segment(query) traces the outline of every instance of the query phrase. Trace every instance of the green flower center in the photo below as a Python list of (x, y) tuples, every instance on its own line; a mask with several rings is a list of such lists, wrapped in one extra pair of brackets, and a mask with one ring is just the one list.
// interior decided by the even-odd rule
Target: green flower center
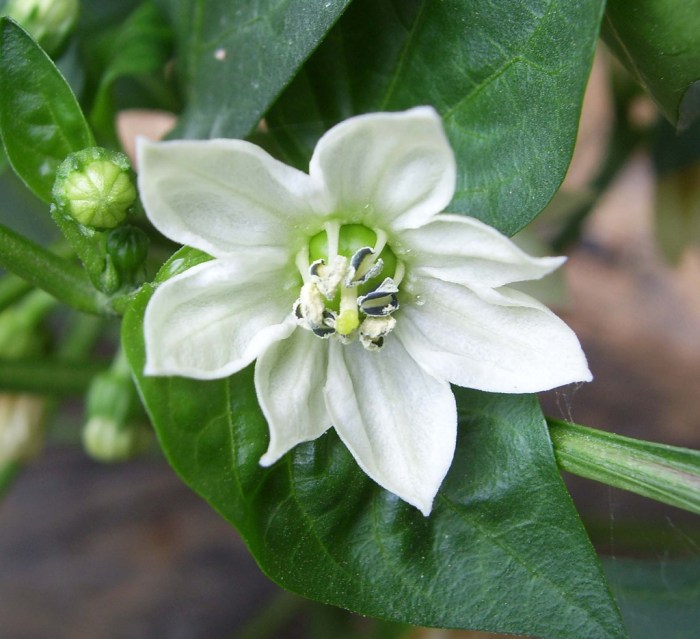
[(311, 238), (308, 245), (298, 254), (297, 263), (304, 283), (294, 309), (299, 325), (322, 338), (336, 337), (344, 343), (351, 343), (357, 336), (367, 350), (378, 350), (384, 344), (384, 339), (395, 327), (396, 321), (392, 314), (399, 308), (398, 287), (403, 276), (404, 267), (386, 242), (386, 235), (383, 231), (356, 224), (341, 225), (336, 222), (328, 222), (322, 231)]

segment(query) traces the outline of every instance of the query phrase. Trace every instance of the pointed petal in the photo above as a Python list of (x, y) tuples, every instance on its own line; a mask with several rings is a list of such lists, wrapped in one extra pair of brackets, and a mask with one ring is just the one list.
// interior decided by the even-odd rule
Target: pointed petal
[(288, 246), (291, 253), (295, 253), (300, 234), (318, 230), (319, 224), (313, 213), (315, 191), (309, 176), (277, 161), (255, 145), (239, 140), (177, 141), (154, 143), (140, 138), (138, 147), (139, 161), (139, 189), (147, 215), (156, 228), (172, 240), (197, 248), (217, 257), (232, 254), (242, 247), (271, 246)]
[(417, 508), (426, 516), (430, 513), (433, 500), (452, 461), (455, 446), (457, 417), (454, 397), (448, 384), (429, 375), (413, 360), (397, 340), (390, 336), (382, 351), (368, 352), (357, 343), (344, 346), (336, 342), (331, 343), (326, 391), (326, 403), (336, 430), (364, 472), (381, 486)]
[(525, 253), (508, 238), (493, 228), (473, 218), (444, 214), (437, 217), (420, 229), (403, 231), (400, 236), (401, 250), (405, 255), (404, 259), (410, 263), (413, 272), (455, 283), (495, 288), (514, 282), (539, 279), (556, 269), (566, 260), (562, 257), (535, 258)]
[(331, 210), (344, 212), (355, 216), (358, 223), (395, 230), (420, 226), (445, 207), (454, 195), (456, 170), (454, 156), (443, 130), (440, 118), (432, 108), (421, 107), (400, 113), (370, 114), (351, 118), (332, 128), (318, 142), (310, 164), (310, 173), (313, 178), (324, 184), (332, 200)]
[(271, 261), (265, 262), (250, 256), (237, 256), (236, 259), (209, 261), (194, 267), (160, 285), (148, 303), (144, 320), (147, 362), (145, 372), (150, 375), (179, 375), (200, 379), (213, 379), (231, 375), (249, 364), (273, 342), (287, 337), (295, 328), (292, 312), (294, 297), (298, 290), (288, 271)]
[(307, 330), (297, 329), (290, 337), (273, 344), (258, 358), (255, 368), (255, 383), (258, 400), (269, 425), (270, 443), (267, 451), (260, 460), (261, 465), (269, 466), (297, 444), (315, 439), (324, 433), (332, 424), (324, 403), (323, 388), (326, 379), (328, 342), (317, 337)]
[(508, 288), (471, 290), (465, 287), (431, 278), (422, 278), (412, 283), (410, 293), (421, 297), (422, 305), (404, 304), (394, 332), (412, 356), (423, 366), (438, 376), (460, 386), (494, 392), (521, 393), (542, 391), (576, 381), (590, 381), (591, 375), (578, 340), (572, 330), (548, 309), (529, 296)]

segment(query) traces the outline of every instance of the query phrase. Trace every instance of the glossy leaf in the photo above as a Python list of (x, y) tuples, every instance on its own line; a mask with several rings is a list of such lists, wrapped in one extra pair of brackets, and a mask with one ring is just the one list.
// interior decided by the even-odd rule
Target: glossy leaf
[(159, 70), (164, 70), (170, 50), (172, 34), (163, 14), (153, 2), (145, 2), (136, 9), (118, 30), (109, 48), (108, 62), (98, 85), (90, 115), (91, 122), (102, 130), (113, 126), (114, 111), (111, 94), (114, 83), (121, 78), (129, 76), (139, 76)]
[(8, 18), (1, 18), (0, 23), (0, 131), (9, 161), (16, 173), (37, 196), (47, 202), (51, 202), (51, 191), (57, 166), (72, 152), (94, 145), (94, 140), (73, 92), (52, 61), (22, 28)]
[(134, 302), (123, 321), (123, 342), (142, 395), (169, 460), (180, 476), (238, 529), (264, 571), (283, 587), (311, 598), (386, 619), (422, 625), (484, 629), (554, 638), (609, 638), (625, 636), (615, 605), (609, 594), (596, 558), (559, 476), (544, 422), (535, 398), (459, 391), (461, 431), (455, 461), (428, 519), (365, 477), (333, 431), (310, 443), (299, 446), (269, 469), (258, 464), (268, 445), (268, 431), (253, 389), (252, 367), (228, 379), (204, 382), (180, 378), (144, 377), (143, 312), (151, 291), (147, 286)]
[(574, 145), (583, 93), (588, 76), (603, 6), (600, 0), (553, 2), (545, 0), (522, 3), (494, 3), (487, 0), (406, 1), (382, 0), (356, 0), (270, 114), (269, 122), (298, 165), (305, 162), (316, 138), (330, 125), (355, 113), (380, 110), (398, 110), (421, 104), (433, 104), (444, 118), (446, 130), (457, 155), (459, 170), (457, 191), (449, 210), (475, 216), (511, 235), (543, 209), (563, 179)]
[(700, 0), (678, 2), (674, 0), (638, 0), (631, 2), (624, 0), (608, 0), (602, 36), (621, 60), (649, 92), (670, 121), (682, 129), (692, 124), (700, 115), (700, 48), (699, 44), (700, 22)]
[(244, 137), (256, 126), (273, 100), (288, 83), (302, 63), (311, 53), (348, 4), (350, 0), (289, 0), (283, 3), (273, 0), (231, 3), (227, 0), (167, 0), (167, 6), (176, 30), (177, 62), (185, 91), (186, 108), (174, 137), (198, 138), (221, 137)]

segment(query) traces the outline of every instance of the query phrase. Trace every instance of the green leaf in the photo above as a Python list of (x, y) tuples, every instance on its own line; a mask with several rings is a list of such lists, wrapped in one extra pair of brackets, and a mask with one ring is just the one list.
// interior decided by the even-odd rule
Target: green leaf
[(225, 380), (199, 381), (175, 377), (144, 377), (143, 313), (152, 289), (147, 286), (130, 307), (123, 324), (123, 343), (141, 393), (169, 461), (184, 480), (238, 529), (263, 570), (280, 585), (299, 594), (372, 616), (421, 625), (483, 629), (553, 638), (616, 638), (625, 636), (617, 610), (608, 591), (599, 565), (560, 478), (541, 413), (534, 396), (506, 396), (458, 390), (461, 431), (454, 463), (428, 519), (366, 478), (333, 430), (317, 440), (297, 447), (269, 469), (258, 463), (268, 444), (268, 429), (257, 403), (251, 367)]
[(49, 202), (56, 169), (69, 153), (94, 145), (93, 137), (76, 99), (69, 86), (52, 61), (24, 30), (8, 18), (1, 18), (0, 23), (0, 132), (9, 161), (16, 173), (40, 199)]
[(457, 191), (449, 210), (477, 217), (511, 235), (524, 226), (546, 205), (562, 181), (573, 150), (584, 88), (588, 77), (603, 6), (602, 0), (555, 2), (544, 0), (516, 3), (494, 3), (489, 0), (412, 0), (404, 3), (391, 0), (356, 0), (272, 111), (269, 120), (273, 132), (280, 135), (298, 165), (306, 161), (315, 139), (330, 125), (353, 114), (381, 110), (399, 110), (422, 104), (434, 105), (444, 118), (446, 130), (457, 156), (459, 170)]
[(624, 619), (633, 639), (658, 639), (662, 637), (672, 637), (676, 639), (696, 639), (700, 625), (700, 561), (696, 559), (655, 561), (644, 561), (621, 558), (607, 558), (603, 564), (612, 588), (618, 598)]
[(122, 25), (112, 41), (108, 55), (109, 61), (99, 83), (90, 115), (90, 120), (96, 128), (107, 129), (112, 126), (114, 111), (112, 96), (112, 87), (118, 79), (129, 76), (144, 75), (164, 68), (170, 53), (172, 34), (163, 14), (153, 2), (146, 2), (138, 7)]
[(668, 119), (681, 130), (690, 125), (700, 116), (700, 48), (697, 43), (700, 30), (700, 0), (681, 2), (673, 0), (608, 0), (602, 36), (620, 59), (650, 93)]
[(226, 0), (166, 0), (176, 31), (176, 46), (187, 106), (174, 137), (200, 138), (217, 137), (244, 137), (256, 126), (273, 100), (288, 83), (298, 68), (314, 49), (348, 4), (350, 0), (263, 0), (233, 4)]

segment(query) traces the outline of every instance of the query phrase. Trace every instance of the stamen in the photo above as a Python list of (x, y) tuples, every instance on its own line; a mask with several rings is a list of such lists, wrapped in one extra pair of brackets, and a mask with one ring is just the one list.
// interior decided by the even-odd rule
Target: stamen
[(345, 282), (345, 286), (357, 286), (367, 281), (380, 273), (383, 267), (383, 259), (376, 259), (376, 253), (371, 247), (362, 247), (351, 258), (347, 276)]
[(374, 249), (375, 254), (379, 255), (385, 247), (387, 239), (387, 234), (383, 230), (374, 228), (373, 230), (376, 236), (376, 239)]
[(401, 283), (405, 274), (405, 267), (402, 261), (398, 260), (396, 264), (395, 271), (393, 278), (395, 285), (398, 287)]
[(360, 342), (365, 349), (372, 351), (377, 351), (383, 346), (385, 337), (393, 330), (396, 325), (396, 319), (390, 316), (385, 317), (369, 317), (364, 320), (359, 328)]
[(348, 272), (348, 260), (345, 256), (337, 255), (328, 266), (323, 259), (316, 260), (309, 268), (309, 272), (321, 292), (328, 300), (332, 300), (335, 296), (337, 289)]
[(323, 225), (327, 235), (328, 258), (331, 263), (338, 253), (340, 229), (340, 224), (336, 221), (330, 221)]
[(305, 245), (298, 253), (295, 259), (295, 263), (302, 277), (303, 282), (306, 283), (309, 278), (309, 247)]
[(357, 302), (363, 312), (369, 316), (388, 316), (399, 308), (398, 298), (397, 294), (399, 290), (392, 278), (386, 278), (378, 288), (371, 292), (359, 298)]

